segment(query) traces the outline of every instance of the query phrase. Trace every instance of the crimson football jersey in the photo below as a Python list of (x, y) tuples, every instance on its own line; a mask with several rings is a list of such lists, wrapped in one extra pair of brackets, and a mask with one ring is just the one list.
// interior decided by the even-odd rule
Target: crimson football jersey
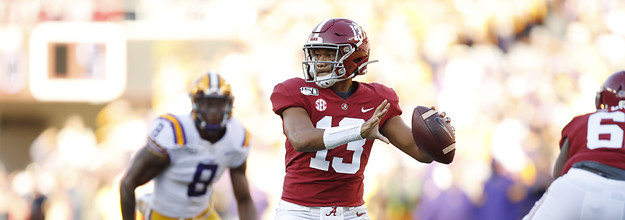
[(573, 164), (582, 161), (593, 161), (621, 169), (625, 169), (625, 146), (623, 141), (625, 126), (625, 110), (609, 111), (602, 110), (575, 117), (566, 125), (562, 131), (562, 138), (560, 141), (560, 147), (567, 137), (570, 145), (569, 159), (565, 165), (561, 175), (564, 175), (570, 169)]
[[(285, 144), (286, 150), (285, 161), (286, 173), (283, 185), (282, 200), (306, 206), (358, 206), (364, 204), (363, 195), (364, 190), (363, 173), (371, 151), (374, 139), (365, 139), (351, 142), (330, 150), (321, 150), (314, 152), (296, 152), (287, 138)], [(380, 123), (380, 127), (390, 118), (401, 114), (398, 97), (392, 89), (377, 83), (359, 83), (357, 91), (345, 100), (341, 98), (330, 89), (319, 88), (315, 83), (306, 83), (302, 78), (292, 78), (275, 86), (271, 98), (274, 113), (281, 116), (282, 111), (290, 107), (300, 107), (306, 110), (314, 126), (322, 129), (353, 124), (366, 121), (372, 116), (376, 108), (386, 99), (391, 104), (388, 112)]]

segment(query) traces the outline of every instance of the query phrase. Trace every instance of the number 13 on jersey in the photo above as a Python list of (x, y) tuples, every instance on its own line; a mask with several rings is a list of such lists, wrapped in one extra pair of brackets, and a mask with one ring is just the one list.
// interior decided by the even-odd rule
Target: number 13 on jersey
[[(333, 157), (331, 163), (332, 161), (332, 168), (338, 173), (351, 174), (355, 174), (359, 170), (360, 166), (360, 159), (363, 151), (363, 147), (367, 139), (362, 140), (354, 141), (347, 144), (347, 150), (354, 151), (351, 163), (344, 163), (343, 161), (344, 159), (340, 157)], [(309, 167), (325, 171), (329, 171), (330, 161), (326, 160), (328, 149), (324, 150), (319, 150), (313, 158), (312, 156)], [(316, 124), (316, 128), (325, 129), (331, 127), (332, 120), (332, 116), (326, 116), (319, 120)], [(352, 124), (364, 123), (364, 119), (350, 118), (346, 117), (339, 122), (339, 126), (354, 125)], [(332, 150), (341, 150), (336, 148)]]

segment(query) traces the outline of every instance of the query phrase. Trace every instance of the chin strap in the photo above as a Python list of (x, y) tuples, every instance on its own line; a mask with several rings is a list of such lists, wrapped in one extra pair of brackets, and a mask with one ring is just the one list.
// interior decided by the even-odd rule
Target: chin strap
[(317, 81), (314, 83), (318, 86), (322, 88), (328, 88), (335, 84), (337, 81), (337, 79), (332, 77), (332, 73), (328, 75), (319, 77), (317, 77)]
[(222, 127), (218, 124), (209, 124), (203, 123), (206, 125), (202, 126), (203, 130), (210, 132), (214, 132), (219, 131)]
[(204, 120), (202, 118), (201, 114), (198, 114), (197, 119), (196, 117), (196, 122), (199, 126), (199, 128), (205, 131), (211, 132), (215, 132), (218, 131), (224, 127), (225, 127), (225, 123), (222, 122), (222, 124), (209, 124)]

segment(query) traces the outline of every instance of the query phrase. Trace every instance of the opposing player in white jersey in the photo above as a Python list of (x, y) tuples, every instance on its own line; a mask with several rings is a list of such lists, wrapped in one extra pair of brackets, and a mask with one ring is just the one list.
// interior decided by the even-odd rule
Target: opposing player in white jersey
[[(226, 169), (230, 170), (231, 182), (238, 207), (239, 219), (257, 219), (257, 212), (250, 194), (246, 173), (246, 161), (249, 151), (249, 134), (239, 122), (231, 117), (233, 101), (230, 85), (217, 73), (210, 72), (199, 77), (192, 85), (190, 96), (193, 105), (191, 114), (185, 115), (164, 114), (155, 120), (151, 127), (147, 143), (135, 156), (120, 186), (120, 194), (123, 220), (134, 219), (136, 203), (147, 220), (180, 219), (221, 219), (211, 206), (211, 197), (213, 190), (213, 183), (217, 181)], [(154, 191), (136, 200), (134, 189), (150, 180), (154, 180)]]
[(563, 128), (560, 143), (561, 151), (554, 166), (553, 175), (557, 177), (540, 200), (536, 203), (532, 209), (523, 219), (538, 219), (625, 219), (625, 146), (624, 142), (625, 120), (625, 71), (620, 71), (611, 75), (597, 94), (596, 103), (597, 111), (575, 117)]

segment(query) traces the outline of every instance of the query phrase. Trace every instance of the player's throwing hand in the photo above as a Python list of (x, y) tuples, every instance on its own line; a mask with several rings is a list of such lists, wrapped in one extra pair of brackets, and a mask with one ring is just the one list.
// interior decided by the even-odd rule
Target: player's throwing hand
[(388, 144), (389, 144), (389, 140), (379, 132), (379, 124), (381, 120), (387, 113), (390, 105), (386, 99), (376, 108), (374, 113), (371, 118), (362, 125), (361, 136), (366, 139), (378, 139)]

